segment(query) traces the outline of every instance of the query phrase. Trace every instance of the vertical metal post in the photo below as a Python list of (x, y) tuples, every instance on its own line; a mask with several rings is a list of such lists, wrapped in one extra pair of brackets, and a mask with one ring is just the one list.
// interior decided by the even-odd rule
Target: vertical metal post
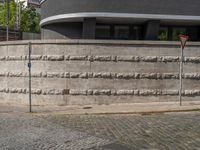
[(31, 88), (31, 53), (32, 49), (31, 42), (29, 42), (28, 45), (29, 50), (28, 61), (29, 75), (29, 112), (32, 112), (32, 101)]
[(10, 12), (9, 1), (11, 0), (6, 0), (6, 19), (7, 23), (6, 28), (6, 40), (9, 41), (9, 22), (10, 16)]
[(180, 106), (182, 106), (182, 81), (183, 67), (183, 59), (184, 59), (183, 55), (184, 57), (183, 52), (183, 48), (184, 50), (183, 46), (181, 46), (181, 50), (180, 63), (180, 70), (179, 77), (180, 85), (179, 94)]

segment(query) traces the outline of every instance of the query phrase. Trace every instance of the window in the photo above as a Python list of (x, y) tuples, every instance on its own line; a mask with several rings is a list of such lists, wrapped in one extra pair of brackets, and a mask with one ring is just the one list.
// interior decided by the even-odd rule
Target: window
[(114, 33), (114, 38), (117, 39), (129, 39), (129, 26), (115, 26)]
[(99, 39), (109, 39), (111, 37), (110, 34), (110, 26), (108, 25), (97, 25), (96, 28), (96, 38)]
[(174, 41), (178, 41), (179, 39), (179, 35), (182, 34), (186, 34), (186, 28), (173, 28), (172, 35), (172, 40)]
[(125, 24), (97, 24), (96, 26), (96, 30), (95, 35), (96, 33), (96, 39), (114, 39), (129, 40), (127, 39), (134, 40), (139, 40), (143, 39), (143, 27), (141, 25)]
[(161, 27), (159, 31), (158, 39), (164, 41), (168, 40), (168, 28), (166, 27)]
[(135, 40), (141, 40), (142, 38), (142, 28), (143, 27), (139, 26), (132, 25), (131, 28), (130, 39)]

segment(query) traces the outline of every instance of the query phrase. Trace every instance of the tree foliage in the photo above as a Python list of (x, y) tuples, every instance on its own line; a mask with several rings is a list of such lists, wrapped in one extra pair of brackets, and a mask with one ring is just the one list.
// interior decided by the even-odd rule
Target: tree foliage
[(39, 27), (40, 19), (40, 14), (36, 12), (35, 8), (31, 7), (27, 7), (24, 9), (23, 10), (21, 14), (21, 30), (25, 32), (39, 32), (40, 30), (40, 25)]
[[(20, 2), (21, 9), (20, 20), (20, 30), (24, 32), (40, 32), (40, 28), (39, 24), (40, 20), (40, 14), (36, 12), (35, 8), (29, 7), (24, 7), (24, 5)], [(14, 0), (10, 0), (9, 9), (10, 9), (9, 26), (10, 29), (15, 29), (16, 27), (17, 14), (16, 13), (17, 8), (17, 4)], [(4, 3), (0, 5), (0, 26), (2, 27), (6, 27), (7, 23), (6, 18), (6, 11), (7, 13), (6, 7), (6, 3)]]
[[(9, 5), (10, 12), (9, 27), (13, 29), (15, 25), (16, 17), (16, 3), (12, 0), (10, 2), (10, 7)], [(4, 27), (7, 25), (6, 12), (7, 11), (6, 7), (6, 3), (2, 3), (4, 4), (0, 5), (0, 24), (3, 28)]]

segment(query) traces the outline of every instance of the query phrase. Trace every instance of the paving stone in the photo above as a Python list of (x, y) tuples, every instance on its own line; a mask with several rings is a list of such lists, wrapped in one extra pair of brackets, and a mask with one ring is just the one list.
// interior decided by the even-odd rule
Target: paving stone
[(37, 149), (44, 150), (48, 149), (57, 150), (175, 150), (200, 150), (200, 112), (171, 113), (161, 114), (153, 114), (133, 115), (129, 114), (117, 115), (58, 115), (60, 114), (43, 115), (12, 113), (5, 113), (0, 113), (0, 150), (20, 150), (25, 149), (30, 150)]

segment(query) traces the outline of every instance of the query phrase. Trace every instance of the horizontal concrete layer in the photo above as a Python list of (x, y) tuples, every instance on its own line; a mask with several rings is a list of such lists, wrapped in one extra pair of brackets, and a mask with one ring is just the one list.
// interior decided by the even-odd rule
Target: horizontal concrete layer
[[(155, 80), (162, 79), (179, 79), (179, 74), (177, 73), (128, 73), (110, 72), (61, 72), (63, 73), (57, 72), (32, 72), (32, 77), (35, 78), (65, 78), (78, 79), (76, 78), (85, 79), (93, 78), (95, 79), (99, 78), (106, 79), (122, 79), (126, 80), (135, 79), (157, 79)], [(0, 77), (8, 77), (13, 78), (26, 77), (30, 76), (28, 72), (0, 72)], [(182, 78), (187, 79), (195, 80), (199, 80), (200, 78), (200, 74), (196, 73), (183, 73)]]
[[(179, 90), (162, 90), (158, 89), (152, 90), (148, 90), (142, 89), (144, 90), (137, 90), (139, 89), (134, 90), (128, 89), (130, 90), (124, 89), (117, 90), (115, 89), (90, 89), (86, 90), (74, 89), (50, 89), (46, 90), (40, 89), (32, 89), (31, 92), (32, 94), (37, 95), (66, 95), (81, 96), (79, 95), (88, 96), (96, 96), (100, 95), (109, 96), (126, 96), (130, 95), (134, 96), (178, 96), (179, 94)], [(0, 93), (10, 93), (25, 94), (29, 93), (29, 90), (24, 88), (0, 88)], [(200, 90), (185, 90), (183, 91), (182, 92), (183, 96), (200, 96)]]
[[(48, 46), (48, 44), (52, 45), (53, 44), (69, 44), (76, 45), (76, 44), (80, 45), (82, 44), (86, 46), (89, 45), (93, 45), (93, 44), (98, 46), (100, 44), (101, 46), (106, 45), (141, 45), (145, 46), (146, 45), (150, 45), (171, 46), (180, 46), (180, 42), (174, 41), (138, 41), (132, 40), (134, 41), (118, 40), (69, 40), (56, 39), (52, 40), (33, 40), (13, 41), (0, 42), (0, 46), (9, 46), (9, 49), (11, 44), (12, 45), (22, 45), (28, 48), (27, 45), (30, 43), (34, 45), (44, 45), (44, 44)], [(189, 42), (188, 41), (187, 46), (200, 46), (200, 42)], [(14, 47), (10, 47), (12, 48), (14, 48)]]
[[(33, 62), (32, 63), (32, 71), (35, 72), (41, 72), (45, 71), (50, 72), (80, 72), (81, 69), (81, 72), (112, 72), (137, 73), (178, 73), (179, 71), (179, 67), (178, 62), (176, 66), (174, 63), (153, 63), (143, 62), (139, 63), (123, 62), (118, 63), (114, 62), (92, 62), (94, 63), (77, 61), (69, 62), (62, 61), (58, 62), (50, 61), (48, 63), (43, 61), (35, 61)], [(1, 62), (0, 60), (0, 70), (3, 72), (10, 70), (14, 72), (23, 71), (27, 70), (27, 63), (23, 63), (23, 61), (9, 61)], [(194, 72), (199, 73), (200, 73), (200, 67), (199, 69), (200, 64), (191, 64), (191, 65), (188, 63), (184, 65), (184, 69), (186, 73)]]
[[(180, 57), (178, 56), (130, 56), (132, 55), (126, 56), (117, 56), (111, 55), (113, 56), (105, 55), (84, 55), (80, 56), (60, 55), (33, 55), (30, 57), (32, 61), (38, 60), (43, 61), (91, 61), (89, 62), (98, 61), (105, 61), (124, 62), (165, 62), (163, 63), (172, 62), (180, 62)], [(22, 56), (0, 56), (0, 61), (18, 61), (20, 60), (25, 61), (26, 59), (26, 61), (30, 58), (26, 55)], [(183, 61), (187, 63), (200, 63), (200, 57), (184, 57), (184, 59)]]
[[(58, 89), (66, 89), (64, 88), (71, 89), (100, 89), (104, 88), (109, 89), (127, 89), (125, 90), (134, 89), (146, 89), (150, 90), (155, 89), (166, 90), (171, 89), (169, 90), (174, 90), (178, 89), (179, 85), (179, 81), (180, 80), (171, 78), (165, 79), (135, 79), (121, 78), (117, 79), (109, 78), (56, 78), (58, 77), (50, 78), (40, 77), (34, 78), (33, 76), (32, 81), (32, 88), (36, 88), (40, 87), (41, 89), (48, 90), (53, 88)], [(23, 88), (27, 88), (29, 84), (28, 83), (28, 76), (24, 79), (23, 77), (19, 78), (14, 77), (10, 78), (6, 77), (0, 77), (0, 84), (2, 85), (1, 88), (16, 88), (20, 87)], [(199, 90), (200, 88), (199, 83), (200, 85), (200, 80), (198, 79), (183, 79), (183, 89), (186, 90)]]

